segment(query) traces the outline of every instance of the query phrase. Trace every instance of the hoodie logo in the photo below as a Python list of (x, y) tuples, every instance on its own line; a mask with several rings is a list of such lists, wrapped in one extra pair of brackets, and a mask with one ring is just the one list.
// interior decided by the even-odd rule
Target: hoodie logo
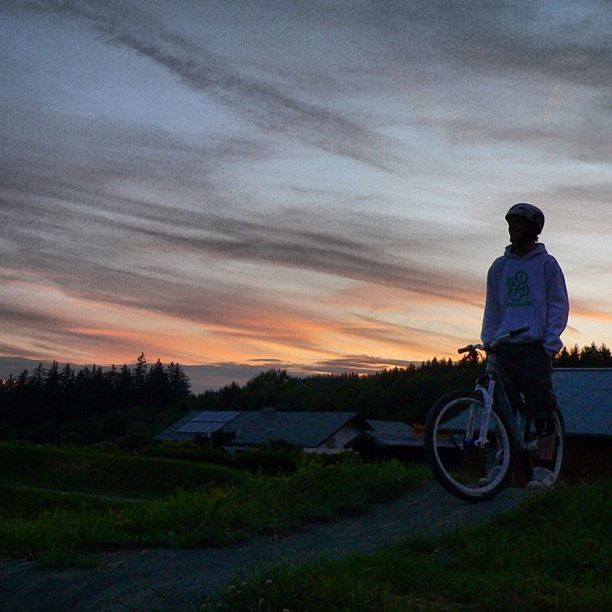
[(526, 307), (532, 304), (531, 300), (528, 299), (529, 295), (529, 287), (528, 276), (526, 272), (522, 271), (519, 272), (513, 277), (508, 278), (506, 283), (508, 290), (509, 306), (514, 307)]

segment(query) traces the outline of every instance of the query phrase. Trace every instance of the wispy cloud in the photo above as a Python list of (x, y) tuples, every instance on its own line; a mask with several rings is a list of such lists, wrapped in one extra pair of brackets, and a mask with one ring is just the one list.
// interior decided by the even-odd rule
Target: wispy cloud
[[(339, 217), (337, 211), (305, 210), (287, 207), (269, 212), (246, 211), (222, 207), (223, 197), (196, 210), (184, 207), (180, 202), (153, 201), (118, 195), (112, 189), (112, 177), (120, 177), (125, 167), (134, 168), (133, 181), (142, 168), (160, 168), (171, 175), (173, 162), (162, 164), (155, 156), (179, 150), (175, 168), (188, 187), (194, 176), (188, 164), (191, 154), (207, 152), (177, 146), (163, 135), (125, 130), (118, 132), (111, 148), (95, 139), (102, 125), (71, 125), (73, 139), (89, 142), (87, 158), (81, 160), (61, 142), (61, 135), (66, 133), (64, 119), (48, 115), (46, 126), (49, 142), (58, 142), (53, 155), (40, 147), (32, 149), (32, 163), (20, 164), (18, 159), (5, 162), (0, 195), (3, 201), (1, 234), (8, 246), (6, 265), (42, 271), (66, 289), (123, 303), (136, 303), (157, 294), (152, 303), (167, 312), (189, 312), (191, 308), (160, 299), (165, 294), (174, 296), (201, 290), (162, 260), (150, 261), (150, 248), (191, 259), (209, 258), (210, 263), (223, 260), (240, 261), (304, 270), (456, 300), (477, 301), (480, 285), (469, 275), (458, 277), (456, 272), (433, 268), (423, 255), (436, 246), (427, 244), (418, 225), (397, 226), (392, 219), (373, 212), (356, 217), (347, 210), (347, 217)], [(388, 247), (395, 244), (401, 256), (394, 256)], [(167, 291), (152, 288), (162, 279)], [(126, 258), (126, 245), (131, 245), (131, 256)], [(150, 178), (146, 169), (141, 180)], [(19, 150), (27, 150), (23, 140)]]
[(492, 4), (486, 0), (478, 0), (468, 4), (459, 1), (436, 3), (423, 2), (411, 3), (412, 16), (432, 32), (438, 33), (437, 43), (447, 57), (464, 70), (466, 66), (475, 66), (482, 70), (507, 72), (512, 71), (549, 77), (579, 84), (605, 88), (612, 70), (612, 42), (607, 34), (612, 26), (612, 11), (608, 3), (597, 0), (585, 0), (571, 6), (528, 0), (518, 6), (513, 2), (497, 2)]
[(195, 42), (175, 31), (170, 31), (151, 14), (132, 6), (122, 5), (119, 19), (117, 8), (110, 5), (75, 0), (62, 2), (25, 2), (24, 8), (80, 19), (115, 45), (126, 48), (163, 67), (187, 86), (213, 98), (239, 115), (269, 132), (288, 135), (320, 150), (351, 159), (385, 172), (397, 172), (403, 167), (400, 158), (393, 152), (397, 147), (393, 140), (379, 134), (365, 125), (320, 104), (315, 104), (300, 98), (261, 78), (249, 76), (210, 51), (199, 41)]

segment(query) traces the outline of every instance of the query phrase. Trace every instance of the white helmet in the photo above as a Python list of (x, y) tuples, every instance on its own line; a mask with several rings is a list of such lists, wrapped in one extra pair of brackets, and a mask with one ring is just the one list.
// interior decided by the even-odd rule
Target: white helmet
[(511, 216), (518, 216), (524, 218), (533, 224), (536, 228), (539, 235), (543, 228), (545, 220), (544, 214), (542, 212), (538, 207), (528, 203), (518, 203), (513, 205), (505, 216), (506, 220)]

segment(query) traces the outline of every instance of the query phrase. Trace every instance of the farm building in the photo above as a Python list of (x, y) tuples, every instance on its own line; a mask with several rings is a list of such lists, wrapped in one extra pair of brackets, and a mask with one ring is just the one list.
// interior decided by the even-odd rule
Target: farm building
[(265, 409), (260, 411), (231, 412), (231, 411), (212, 412), (203, 411), (191, 413), (157, 436), (157, 440), (193, 440), (199, 436), (211, 440), (216, 436), (220, 439), (225, 439), (221, 444), (230, 452), (267, 444), (272, 441), (283, 441), (303, 449), (307, 452), (328, 453), (338, 452), (351, 448), (354, 442), (372, 428), (365, 419), (355, 412), (288, 412)]
[(373, 428), (365, 432), (363, 437), (354, 443), (354, 449), (364, 456), (373, 458), (394, 459), (405, 461), (415, 461), (420, 462), (424, 460), (423, 441), (421, 429), (400, 421), (387, 421), (367, 419), (368, 424)]
[(240, 412), (238, 417), (222, 428), (225, 432), (235, 434), (230, 445), (235, 449), (259, 446), (275, 440), (281, 440), (303, 449), (307, 452), (330, 453), (346, 450), (370, 428), (366, 420), (355, 412), (290, 412), (270, 410)]
[(158, 440), (193, 441), (198, 436), (212, 439), (214, 435), (219, 432), (226, 425), (235, 419), (240, 413), (236, 411), (198, 411), (190, 413), (159, 434), (156, 438)]
[(612, 368), (566, 368), (554, 370), (553, 381), (559, 406), (564, 418), (567, 437), (567, 453), (564, 471), (565, 477), (574, 480), (584, 477), (601, 476), (610, 476), (612, 472)]

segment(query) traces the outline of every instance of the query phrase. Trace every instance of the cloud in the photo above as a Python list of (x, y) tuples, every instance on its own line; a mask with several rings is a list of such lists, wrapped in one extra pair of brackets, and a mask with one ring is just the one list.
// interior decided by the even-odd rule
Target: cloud
[(347, 158), (385, 172), (398, 172), (402, 166), (400, 158), (392, 152), (398, 147), (392, 139), (382, 136), (365, 125), (322, 105), (309, 102), (263, 79), (249, 76), (205, 48), (201, 41), (194, 42), (176, 31), (169, 32), (152, 14), (127, 5), (111, 6), (85, 2), (67, 1), (62, 3), (44, 2), (25, 2), (23, 8), (77, 18), (86, 23), (112, 44), (128, 49), (163, 67), (187, 86), (218, 101), (245, 119), (270, 132), (293, 137), (310, 146), (329, 153)]
[(11, 306), (0, 303), (0, 318), (7, 327), (14, 327), (16, 328), (24, 326), (33, 327), (39, 329), (51, 329), (63, 326), (67, 322), (61, 317), (56, 315), (46, 314), (39, 309), (25, 307), (18, 305)]
[(540, 156), (546, 155), (549, 160), (558, 159), (562, 156), (585, 162), (608, 162), (612, 153), (612, 146), (606, 133), (600, 129), (603, 122), (612, 120), (612, 112), (593, 112), (593, 116), (587, 118), (577, 114), (573, 105), (571, 121), (566, 121), (553, 123), (533, 116), (522, 125), (516, 122), (500, 121), (500, 117), (458, 118), (424, 117), (415, 120), (413, 125), (437, 132), (441, 131), (449, 135), (454, 144), (463, 146), (467, 144), (479, 146), (484, 145), (502, 147), (506, 149), (513, 147), (537, 151)]
[[(79, 29), (79, 41), (95, 39), (100, 58), (84, 54), (78, 76), (124, 58), (132, 89), (116, 89), (125, 99), (118, 109), (87, 106), (98, 91), (94, 82), (78, 106), (58, 93), (44, 110), (7, 98), (0, 110), (0, 253), (6, 271), (0, 302), (5, 318), (28, 332), (31, 346), (77, 346), (80, 352), (100, 338), (107, 355), (113, 348), (138, 354), (158, 315), (159, 337), (147, 339), (151, 347), (178, 346), (193, 360), (196, 336), (212, 360), (235, 360), (238, 346), (246, 357), (269, 354), (288, 362), (292, 352), (341, 360), (383, 349), (397, 358), (404, 344), (422, 353), (445, 344), (455, 346), (457, 329), (441, 319), (471, 317), (482, 304), (490, 238), (488, 223), (502, 197), (521, 189), (557, 206), (564, 223), (601, 242), (608, 232), (609, 191), (602, 174), (611, 152), (603, 125), (610, 113), (609, 91), (599, 85), (597, 71), (608, 67), (609, 38), (601, 36), (604, 20), (592, 2), (579, 2), (566, 11), (539, 8), (542, 3), (435, 2), (185, 3), (179, 12), (169, 2), (10, 2), (20, 19), (50, 36)], [(187, 97), (185, 124), (192, 120), (198, 129), (170, 133), (149, 124), (177, 126), (160, 118), (167, 109), (138, 113), (135, 91), (154, 72), (179, 101)], [(40, 300), (40, 326), (26, 303), (11, 302), (7, 295), (26, 277), (42, 293), (56, 290), (50, 303)], [(98, 303), (99, 322), (90, 310), (77, 325), (53, 313), (75, 312)], [(35, 53), (8, 74), (17, 80), (22, 70), (31, 70), (24, 87), (36, 79)], [(588, 258), (605, 272), (605, 249)], [(58, 63), (58, 73), (68, 81), (75, 76)], [(583, 201), (585, 210), (579, 219), (571, 209)], [(587, 67), (586, 53), (600, 62)], [(131, 324), (137, 326), (139, 337), (129, 335)]]
[(463, 72), (469, 67), (488, 72), (517, 72), (529, 75), (547, 76), (551, 79), (599, 88), (607, 88), (612, 67), (612, 42), (608, 34), (612, 25), (612, 12), (608, 3), (597, 0), (583, 0), (568, 6), (557, 3), (528, 0), (519, 4), (510, 0), (492, 3), (485, 0), (469, 2), (455, 1), (410, 3), (410, 16), (435, 38), (436, 44), (446, 57)]
[[(144, 304), (161, 312), (202, 317), (217, 323), (227, 301), (238, 302), (237, 296), (244, 290), (240, 282), (208, 282), (206, 271), (227, 261), (301, 270), (455, 300), (477, 301), (481, 285), (470, 276), (433, 266), (426, 255), (438, 248), (419, 224), (398, 224), (395, 218), (371, 212), (355, 216), (349, 208), (345, 211), (283, 206), (265, 213), (231, 206), (212, 180), (197, 209), (184, 204), (184, 195), (190, 197), (196, 159), (211, 159), (213, 164), (224, 163), (217, 156), (219, 147), (190, 147), (159, 131), (116, 127), (105, 122), (75, 121), (48, 112), (43, 122), (46, 138), (30, 142), (30, 131), (14, 132), (20, 113), (13, 109), (0, 125), (1, 132), (14, 139), (14, 150), (22, 153), (2, 162), (0, 227), (6, 265), (47, 276), (66, 290), (90, 299), (99, 299), (127, 305)], [(149, 199), (118, 194), (115, 185), (124, 177), (139, 183), (139, 191), (173, 177), (170, 192), (158, 191)], [(458, 236), (446, 249), (462, 250)], [(79, 142), (86, 143), (86, 155), (79, 156)], [(206, 306), (200, 303), (205, 282)]]
[(220, 362), (206, 365), (194, 366), (184, 366), (185, 371), (190, 378), (192, 385), (192, 391), (198, 393), (208, 389), (217, 389), (228, 384), (232, 381), (242, 385), (261, 373), (270, 370), (286, 370), (291, 376), (304, 377), (320, 375), (352, 373), (359, 374), (370, 374), (395, 367), (402, 368), (408, 367), (415, 362), (406, 360), (388, 359), (366, 355), (348, 355), (333, 359), (299, 363), (276, 360), (251, 360), (248, 364), (228, 362)]
[(347, 355), (336, 359), (320, 360), (310, 364), (304, 364), (299, 367), (301, 371), (308, 374), (340, 374), (348, 372), (359, 374), (368, 374), (391, 368), (406, 368), (415, 363), (414, 361), (397, 359), (388, 359), (367, 355)]

